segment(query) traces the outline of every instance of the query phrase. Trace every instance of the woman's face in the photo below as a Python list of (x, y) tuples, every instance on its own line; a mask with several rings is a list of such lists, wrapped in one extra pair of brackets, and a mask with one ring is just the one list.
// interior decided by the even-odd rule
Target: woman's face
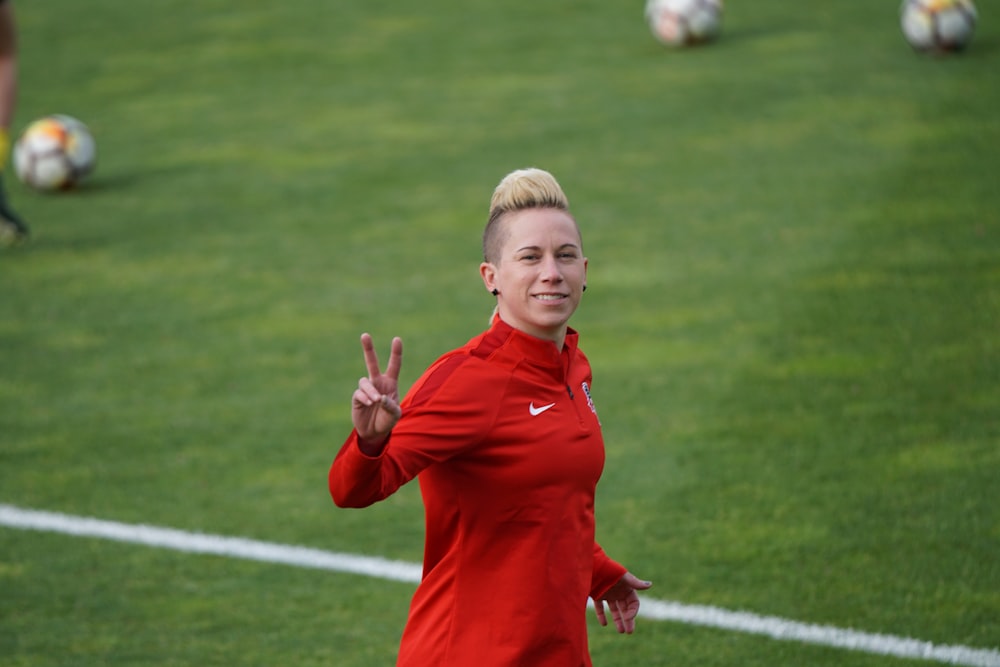
[(583, 256), (581, 238), (573, 218), (565, 211), (549, 208), (534, 208), (510, 213), (502, 220), (504, 237), (499, 259), (496, 263), (484, 262), (481, 266), (481, 274), (488, 291), (496, 289), (500, 316), (508, 324), (531, 335), (561, 344), (565, 335), (568, 321), (578, 306), (586, 279), (587, 259)]

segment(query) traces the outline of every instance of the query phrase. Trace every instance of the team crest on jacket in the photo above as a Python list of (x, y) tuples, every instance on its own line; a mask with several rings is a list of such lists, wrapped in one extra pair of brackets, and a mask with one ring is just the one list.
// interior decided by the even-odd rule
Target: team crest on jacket
[(583, 391), (586, 396), (588, 406), (598, 419), (599, 424), (600, 420), (596, 410), (596, 407), (593, 401), (591, 393), (587, 382), (582, 382), (581, 386)]

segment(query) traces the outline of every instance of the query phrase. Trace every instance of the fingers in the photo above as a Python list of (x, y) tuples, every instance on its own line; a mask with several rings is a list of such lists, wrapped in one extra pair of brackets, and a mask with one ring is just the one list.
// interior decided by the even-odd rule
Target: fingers
[(623, 612), (618, 601), (609, 601), (609, 605), (611, 609), (612, 618), (614, 622), (617, 632), (621, 634), (626, 632), (626, 625)]
[(603, 600), (594, 600), (594, 607), (595, 611), (598, 621), (601, 626), (607, 626), (607, 620), (605, 612)]
[(389, 433), (402, 416), (401, 405), (391, 396), (381, 394), (368, 377), (362, 377), (352, 397), (352, 407), (351, 414), (353, 425), (358, 434), (359, 444), (363, 452), (370, 456), (379, 455)]
[(377, 377), (381, 373), (377, 356), (372, 338), (368, 333), (361, 334), (361, 342), (368, 375), (371, 378)]
[(631, 587), (636, 590), (644, 590), (648, 589), (652, 586), (652, 582), (650, 581), (641, 580), (630, 572), (626, 572), (622, 579)]
[(617, 632), (621, 634), (633, 634), (635, 627), (635, 620), (638, 610), (638, 605), (633, 606), (625, 601), (609, 601), (609, 605), (611, 609), (612, 616)]
[[(371, 335), (364, 332), (361, 336), (361, 341), (367, 370), (369, 378), (374, 378), (380, 376), (381, 372), (378, 358)], [(394, 380), (398, 380), (402, 361), (402, 340), (398, 337), (394, 337), (392, 341), (389, 361), (386, 370), (386, 375)]]
[(381, 401), (383, 396), (368, 378), (359, 378), (358, 389), (355, 390), (352, 401), (357, 405), (369, 407)]
[(386, 375), (394, 380), (398, 380), (402, 361), (402, 340), (398, 337), (394, 337), (391, 344), (390, 358), (386, 370)]
[(635, 620), (638, 614), (640, 606), (640, 600), (636, 591), (650, 588), (652, 583), (636, 577), (627, 571), (616, 584), (606, 592), (604, 598), (595, 602), (595, 610), (599, 605), (598, 618), (605, 624), (603, 606), (606, 602), (617, 632), (624, 634), (632, 634), (635, 629)]
[(358, 386), (352, 397), (354, 404), (358, 406), (370, 407), (378, 405), (398, 419), (401, 415), (401, 409), (399, 403), (391, 396), (381, 393), (368, 377), (363, 377), (359, 379)]
[(381, 405), (382, 409), (391, 414), (393, 418), (393, 422), (398, 421), (402, 415), (401, 408), (398, 402), (392, 399), (391, 397), (383, 395), (381, 398)]
[(594, 607), (597, 618), (601, 626), (608, 626), (607, 613), (604, 606), (607, 602), (613, 622), (618, 633), (623, 634), (633, 634), (635, 627), (635, 620), (638, 610), (638, 603), (624, 600), (594, 600)]

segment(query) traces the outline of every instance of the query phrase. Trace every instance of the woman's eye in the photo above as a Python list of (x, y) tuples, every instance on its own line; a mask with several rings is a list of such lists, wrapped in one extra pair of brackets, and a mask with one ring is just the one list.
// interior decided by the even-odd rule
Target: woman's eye
[[(518, 260), (521, 261), (534, 262), (541, 261), (543, 257), (543, 253), (530, 253), (518, 256)], [(565, 261), (578, 259), (578, 253), (570, 251), (566, 252), (557, 252), (554, 256), (556, 259)]]

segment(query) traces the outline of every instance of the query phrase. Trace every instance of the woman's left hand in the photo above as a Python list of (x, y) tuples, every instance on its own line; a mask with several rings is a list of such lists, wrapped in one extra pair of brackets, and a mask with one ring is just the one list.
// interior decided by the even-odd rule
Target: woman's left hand
[(607, 604), (618, 633), (633, 634), (635, 627), (635, 619), (639, 610), (640, 602), (636, 591), (649, 589), (653, 583), (639, 579), (627, 571), (620, 580), (615, 584), (599, 599), (593, 600), (598, 620), (602, 626), (607, 626), (607, 619), (604, 605)]

